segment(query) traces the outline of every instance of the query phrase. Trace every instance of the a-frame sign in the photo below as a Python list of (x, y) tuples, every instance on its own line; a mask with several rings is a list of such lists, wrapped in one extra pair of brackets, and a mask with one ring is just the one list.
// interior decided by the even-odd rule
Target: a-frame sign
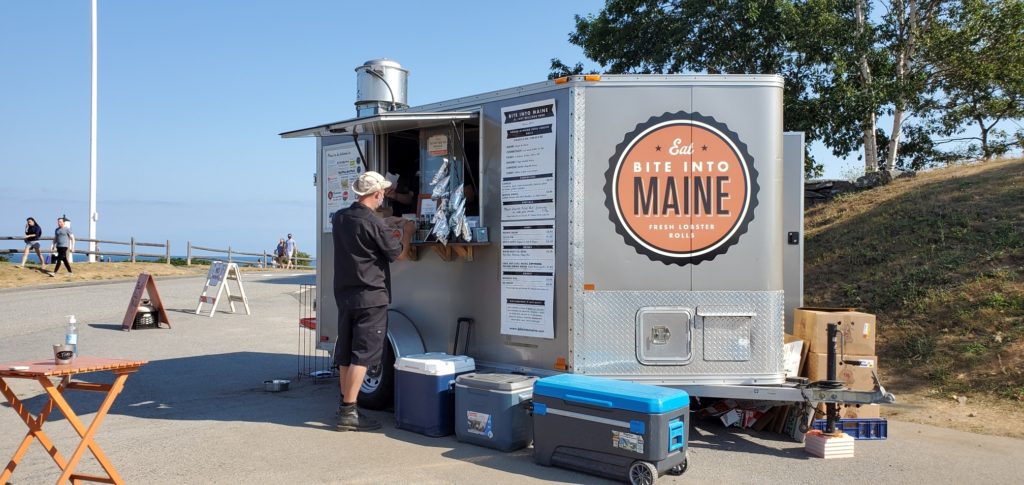
[(150, 306), (156, 310), (157, 327), (161, 324), (166, 324), (169, 329), (171, 326), (167, 314), (157, 289), (154, 276), (146, 272), (142, 272), (139, 276), (122, 324), (122, 330), (129, 331), (132, 329), (134, 322), (139, 311), (139, 307), (142, 301), (144, 293), (148, 294), (150, 302)]
[[(199, 300), (195, 313), (200, 314), (203, 303), (211, 303), (210, 318), (214, 315), (221, 298), (225, 294), (232, 313), (236, 312), (234, 302), (238, 301), (244, 304), (247, 316), (251, 314), (249, 305), (243, 287), (239, 269), (237, 263), (226, 263), (219, 261), (214, 261), (210, 268), (205, 286)], [(237, 281), (238, 295), (233, 295), (228, 284), (228, 279)], [(211, 297), (208, 293), (211, 287), (216, 287), (216, 295)]]

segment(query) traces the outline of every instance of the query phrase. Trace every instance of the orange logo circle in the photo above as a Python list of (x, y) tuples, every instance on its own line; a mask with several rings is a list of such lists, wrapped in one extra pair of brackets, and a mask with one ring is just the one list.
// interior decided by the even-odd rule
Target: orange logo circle
[(612, 160), (606, 188), (612, 220), (626, 240), (640, 252), (662, 262), (679, 264), (696, 263), (713, 258), (726, 250), (746, 229), (756, 202), (756, 176), (745, 145), (723, 125), (697, 114), (678, 113), (651, 119), (626, 136)]

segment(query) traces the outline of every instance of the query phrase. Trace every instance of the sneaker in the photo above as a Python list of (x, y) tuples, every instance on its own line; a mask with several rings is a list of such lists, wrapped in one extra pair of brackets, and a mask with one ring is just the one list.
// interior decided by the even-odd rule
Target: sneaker
[(339, 409), (339, 416), (336, 428), (337, 431), (369, 431), (378, 429), (382, 426), (380, 422), (363, 414), (357, 410), (355, 405), (343, 406)]
[(50, 277), (55, 277), (55, 273), (51, 272), (49, 272), (46, 274)]

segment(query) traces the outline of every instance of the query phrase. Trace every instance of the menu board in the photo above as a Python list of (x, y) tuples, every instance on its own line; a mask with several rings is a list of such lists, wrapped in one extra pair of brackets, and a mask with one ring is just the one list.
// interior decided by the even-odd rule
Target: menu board
[(554, 99), (502, 108), (501, 194), (502, 220), (549, 219), (555, 218), (555, 103)]
[[(324, 171), (320, 178), (322, 184), (323, 202), (323, 232), (331, 232), (332, 228), (331, 220), (335, 212), (347, 208), (358, 199), (352, 189), (353, 183), (365, 170), (365, 163), (360, 157), (355, 143), (344, 143), (346, 144), (332, 145), (323, 147), (322, 163)], [(365, 153), (366, 148), (365, 141), (360, 141), (360, 146)]]
[(554, 339), (555, 215), (555, 100), (550, 99), (502, 108), (501, 194), (502, 218), (501, 237), (501, 334)]
[(542, 221), (518, 221), (502, 223), (501, 238), (502, 243), (501, 254), (501, 334), (548, 338), (554, 338), (553, 309), (555, 260), (554, 237), (554, 220)]

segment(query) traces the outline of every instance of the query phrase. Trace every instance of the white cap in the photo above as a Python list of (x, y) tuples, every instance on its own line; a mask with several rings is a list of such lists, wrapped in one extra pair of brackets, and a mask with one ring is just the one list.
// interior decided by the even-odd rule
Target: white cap
[(361, 174), (353, 184), (353, 190), (357, 195), (362, 196), (390, 188), (392, 184), (379, 173), (372, 171), (368, 171)]

